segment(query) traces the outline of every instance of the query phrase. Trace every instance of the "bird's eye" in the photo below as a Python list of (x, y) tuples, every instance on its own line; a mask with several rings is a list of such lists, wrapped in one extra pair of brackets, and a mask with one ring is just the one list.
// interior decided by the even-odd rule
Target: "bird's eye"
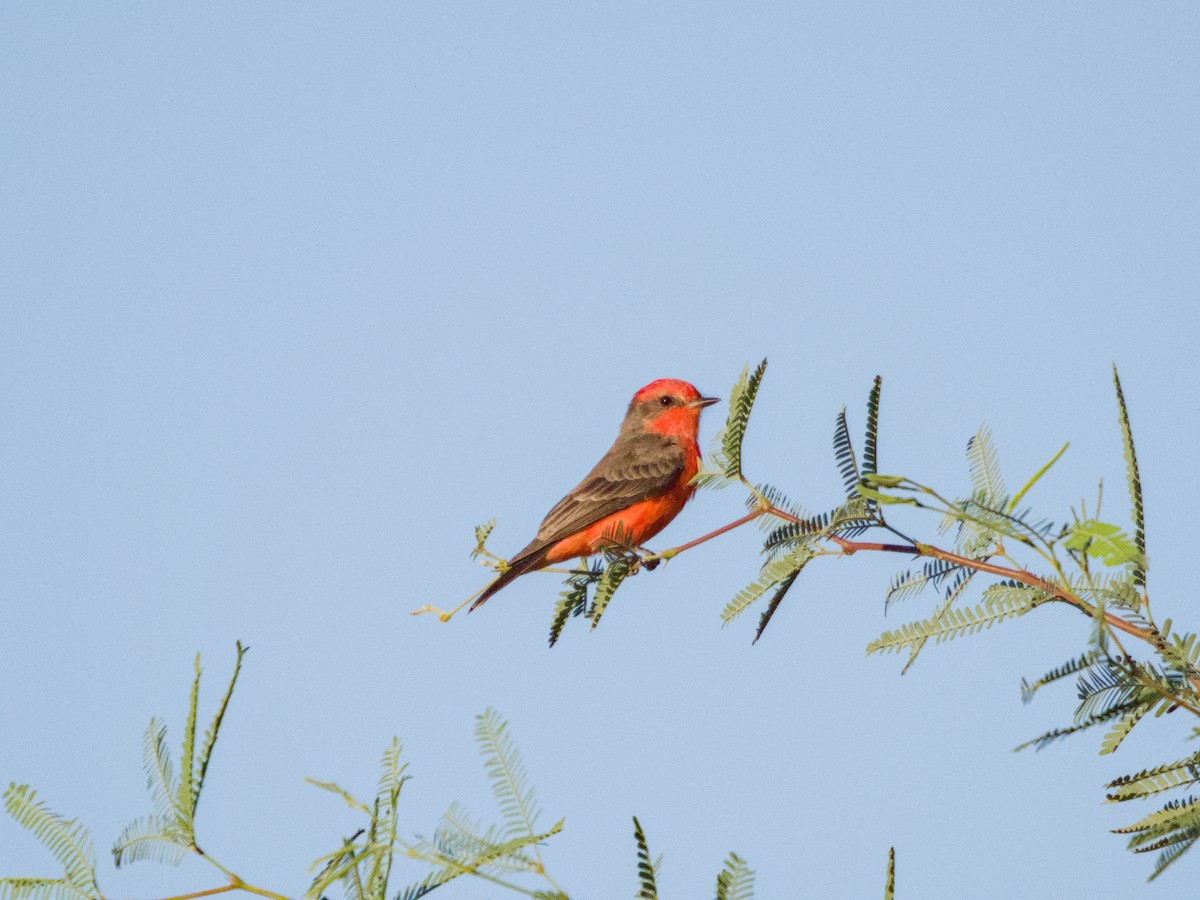
[(671, 396), (667, 395), (660, 398), (660, 405), (664, 407), (671, 406), (674, 402)]

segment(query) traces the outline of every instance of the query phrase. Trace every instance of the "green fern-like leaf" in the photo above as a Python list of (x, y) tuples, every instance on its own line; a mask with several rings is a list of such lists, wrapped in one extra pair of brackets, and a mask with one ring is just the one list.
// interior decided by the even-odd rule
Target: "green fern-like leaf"
[(718, 874), (716, 881), (716, 900), (752, 900), (754, 892), (754, 885), (755, 875), (743, 859), (736, 854), (731, 852), (723, 868)]
[(1200, 802), (1194, 796), (1184, 800), (1174, 801), (1131, 826), (1113, 831), (1122, 834), (1132, 834), (1127, 845), (1136, 853), (1160, 852), (1149, 880), (1153, 880), (1178, 859), (1200, 838)]
[(588, 587), (600, 577), (601, 570), (595, 569), (588, 575), (573, 575), (568, 578), (555, 606), (549, 633), (549, 646), (553, 647), (557, 642), (568, 618), (580, 616), (586, 612), (588, 603)]
[(944, 515), (940, 530), (945, 531), (952, 527), (957, 527), (956, 543), (960, 553), (975, 558), (985, 558), (993, 552), (993, 546), (1001, 536), (1009, 536), (1018, 541), (1027, 544), (1031, 542), (1030, 532), (1034, 530), (1033, 526), (1003, 510), (1003, 497), (1001, 504), (993, 504), (983, 492), (977, 491), (969, 498), (956, 500)]
[(1134, 530), (1134, 541), (1139, 560), (1132, 565), (1134, 581), (1137, 587), (1144, 588), (1147, 568), (1143, 502), (1140, 475), (1127, 407), (1117, 369), (1114, 363), (1113, 376), (1119, 411), (1119, 422), (1122, 432), (1123, 445)]
[(1176, 847), (1182, 844), (1191, 844), (1200, 834), (1200, 816), (1189, 816), (1192, 824), (1180, 826), (1169, 834), (1157, 838), (1135, 849), (1135, 853), (1148, 853)]
[(1039, 751), (1064, 738), (1112, 720), (1123, 715), (1136, 707), (1133, 703), (1128, 705), (1112, 707), (1099, 714), (1083, 720), (1074, 725), (1057, 729), (1053, 729), (1014, 748), (1014, 752), (1018, 752), (1032, 746)]
[(773, 559), (800, 543), (806, 543), (813, 538), (813, 531), (805, 529), (804, 524), (788, 522), (774, 527), (768, 534), (764, 542), (762, 553)]
[(907, 570), (896, 574), (891, 581), (885, 597), (885, 611), (895, 603), (918, 594), (928, 587), (935, 587), (952, 573), (963, 570), (957, 563), (939, 559), (931, 559), (926, 562), (920, 571)]
[(405, 774), (408, 767), (407, 763), (401, 763), (402, 745), (398, 737), (393, 736), (392, 740), (382, 756), (380, 764), (381, 772), (377, 789), (377, 795), (380, 800), (394, 806), (402, 787), (412, 777)]
[(166, 744), (166, 727), (160, 720), (152, 719), (146, 733), (144, 751), (149, 786), (157, 813), (138, 819), (126, 826), (116, 840), (112, 849), (115, 864), (118, 868), (138, 861), (147, 860), (165, 864), (178, 865), (184, 855), (192, 849), (193, 843), (188, 812), (175, 807), (175, 800), (179, 796), (178, 787), (171, 773), (171, 763)]
[[(802, 510), (796, 510), (795, 514), (801, 521), (796, 522), (788, 521), (773, 527), (766, 537), (762, 551), (771, 560), (779, 558), (786, 552), (814, 542), (822, 536), (835, 535), (852, 539), (874, 525), (875, 521), (866, 515), (865, 504), (860, 500), (817, 515), (805, 516)], [(764, 523), (775, 521), (772, 517), (763, 516)]]
[(1133, 775), (1119, 777), (1108, 784), (1110, 791), (1106, 796), (1109, 802), (1119, 802), (1151, 796), (1165, 791), (1200, 782), (1200, 751), (1186, 758), (1139, 772)]
[[(401, 893), (401, 896), (420, 896), (462, 875), (473, 875), (509, 871), (533, 871), (533, 862), (522, 851), (544, 841), (561, 831), (563, 823), (561, 819), (546, 832), (539, 834), (519, 835), (511, 839), (489, 842), (490, 836), (499, 833), (497, 829), (488, 829), (476, 844), (465, 842), (443, 829), (439, 829), (438, 838), (434, 843), (422, 842), (415, 848), (417, 854), (440, 869), (408, 889), (412, 894)], [(460, 855), (460, 851), (473, 849), (478, 851), (473, 854)], [(533, 893), (537, 897), (561, 896), (556, 894)]]
[(746, 428), (767, 363), (765, 358), (752, 373), (745, 367), (730, 392), (727, 421), (717, 437), (715, 450), (711, 455), (712, 461), (725, 480), (739, 480), (742, 476), (742, 446)]
[(1136, 672), (1136, 676), (1146, 687), (1148, 692), (1155, 694), (1160, 698), (1156, 715), (1160, 715), (1168, 711), (1173, 711), (1175, 706), (1174, 698), (1179, 697), (1192, 702), (1200, 701), (1200, 697), (1190, 679), (1174, 670), (1160, 668), (1152, 662), (1133, 663)]
[(1044, 686), (1088, 669), (1097, 662), (1099, 655), (1094, 651), (1088, 651), (1076, 659), (1070, 660), (1051, 670), (1033, 682), (1029, 682), (1022, 678), (1021, 695), (1023, 702), (1028, 703), (1032, 700), (1035, 693)]
[(962, 511), (963, 527), (975, 529), (985, 539), (989, 539), (994, 535), (1008, 536), (1022, 543), (1029, 545), (1048, 538), (1055, 530), (1054, 523), (1044, 520), (1030, 520), (1031, 512), (1027, 509), (1015, 512), (1009, 511), (1005, 503), (992, 503), (980, 492), (976, 492), (970, 499), (960, 501), (958, 508)]
[(0, 878), (0, 900), (79, 900), (80, 894), (66, 879), (34, 878), (6, 878)]
[(489, 709), (476, 717), (475, 737), (485, 761), (485, 765), (506, 826), (505, 837), (534, 835), (539, 812), (521, 758), (508, 733), (508, 725), (496, 711)]
[(984, 594), (984, 602), (970, 609), (948, 609), (942, 616), (907, 624), (896, 630), (886, 632), (867, 646), (867, 653), (894, 652), (913, 647), (930, 639), (938, 643), (965, 635), (974, 634), (1004, 620), (1024, 615), (1046, 598), (1038, 589), (994, 585)]
[(726, 606), (720, 615), (722, 620), (726, 625), (742, 613), (771, 588), (798, 573), (814, 556), (814, 551), (806, 545), (802, 545), (781, 558), (765, 563), (759, 577), (740, 591)]
[(59, 890), (59, 882), (76, 897), (100, 898), (101, 894), (96, 879), (93, 845), (87, 829), (75, 820), (62, 817), (36, 798), (36, 792), (28, 786), (11, 783), (3, 795), (5, 809), (13, 818), (49, 851), (64, 871), (64, 879), (5, 879), (6, 885), (3, 890), (28, 896), (32, 891), (48, 895)]
[[(960, 568), (949, 576), (950, 582), (946, 590), (944, 599), (931, 617), (931, 621), (940, 621), (961, 597), (966, 591), (978, 571), (971, 569)], [(911, 648), (909, 657), (901, 671), (903, 676), (915, 663), (919, 655), (927, 643), (927, 639), (914, 644)]]
[(1100, 755), (1106, 755), (1115, 752), (1127, 736), (1142, 718), (1148, 710), (1144, 707), (1131, 710), (1123, 715), (1112, 725), (1102, 741)]
[(382, 807), (397, 807), (400, 793), (405, 783), (412, 779), (406, 774), (409, 765), (402, 761), (403, 745), (398, 737), (394, 736), (380, 758), (380, 773), (376, 790), (376, 800)]
[(194, 818), (220, 728), (229, 705), (247, 648), (238, 642), (236, 646), (237, 654), (234, 671), (197, 754), (196, 745), (196, 726), (201, 675), (200, 656), (196, 655), (183, 741), (179, 776), (176, 777), (168, 746), (166, 724), (153, 717), (144, 736), (144, 765), (155, 814), (138, 819), (125, 828), (115, 843), (112, 851), (117, 866), (146, 859), (177, 864), (184, 853), (195, 849)]
[(799, 574), (799, 569), (780, 582), (766, 608), (761, 615), (752, 644), (756, 644), (762, 635), (787, 593), (795, 582)]
[(1176, 843), (1163, 849), (1156, 861), (1148, 880), (1153, 881), (1175, 862), (1200, 839), (1200, 827), (1193, 827), (1183, 831)]
[[(803, 509), (779, 489), (769, 484), (763, 483), (754, 484), (752, 491), (746, 498), (745, 503), (748, 511), (753, 511), (760, 507), (760, 500), (766, 500), (770, 505), (787, 513), (799, 519), (803, 519), (807, 517)], [(768, 517), (759, 520), (759, 528), (771, 528), (770, 522), (777, 520), (772, 517)]]
[[(477, 717), (475, 732), (505, 823), (484, 828), (472, 821), (456, 803), (441, 819), (431, 841), (419, 838), (412, 844), (403, 844), (409, 856), (429, 863), (435, 870), (399, 891), (393, 899), (422, 897), (464, 874), (494, 881), (514, 873), (527, 875), (541, 871), (536, 846), (562, 830), (562, 820), (543, 833), (533, 830), (539, 814), (521, 760), (507, 732), (507, 724), (491, 709)], [(333, 782), (308, 781), (338, 796), (353, 809), (368, 816), (367, 825), (342, 843), (340, 848), (316, 860), (312, 869), (319, 870), (305, 895), (305, 900), (321, 900), (332, 885), (340, 883), (348, 900), (386, 900), (397, 844), (397, 811), (400, 794), (408, 778), (399, 740), (394, 738), (381, 758), (381, 773), (374, 802), (367, 806)], [(530, 897), (560, 896), (527, 890)]]
[[(190, 817), (194, 817), (204, 784), (208, 768), (220, 729), (239, 676), (243, 659), (248, 649), (239, 640), (236, 644), (236, 659), (233, 673), (215, 714), (207, 730), (196, 761), (195, 774), (184, 768), (181, 776), (192, 778)], [(191, 718), (194, 737), (194, 704)], [(199, 670), (197, 670), (196, 686), (199, 684)]]
[(430, 874), (423, 879), (403, 889), (394, 900), (417, 900), (426, 896), (437, 888), (442, 886), (462, 873), (448, 870), (440, 870)]
[[(475, 859), (468, 861), (465, 871), (473, 873), (480, 870), (490, 868), (507, 868), (515, 871), (530, 870), (534, 864), (522, 852), (527, 848), (534, 847), (561, 832), (564, 823), (561, 819), (545, 832), (517, 836), (485, 848)], [(558, 896), (558, 894), (540, 892), (534, 896)]]
[(1135, 542), (1115, 525), (1091, 519), (1075, 523), (1065, 543), (1065, 547), (1100, 559), (1108, 566), (1131, 564), (1135, 566), (1142, 564), (1141, 555)]
[(365, 890), (367, 897), (373, 900), (385, 900), (397, 838), (398, 822), (398, 802), (403, 785), (410, 779), (406, 774), (407, 764), (401, 762), (402, 744), (395, 735), (381, 758), (381, 773), (376, 793), (375, 811), (370, 832), (372, 844), (378, 845), (379, 851), (374, 854), (367, 876)]
[(1132, 575), (1126, 571), (1118, 571), (1111, 573), (1100, 570), (1078, 575), (1068, 575), (1067, 586), (1078, 596), (1094, 604), (1117, 607), (1129, 612), (1132, 617), (1140, 616), (1141, 600), (1133, 583)]
[(1153, 843), (1162, 837), (1180, 829), (1196, 824), (1197, 819), (1200, 815), (1200, 799), (1192, 796), (1184, 799), (1171, 801), (1162, 808), (1125, 827), (1114, 829), (1112, 833), (1132, 835), (1129, 842), (1130, 849), (1137, 850)]
[(634, 835), (637, 846), (637, 869), (639, 890), (636, 896), (639, 900), (657, 900), (658, 896), (656, 883), (657, 875), (661, 862), (661, 857), (655, 861), (651, 860), (648, 844), (639, 821), (634, 817)]
[(180, 775), (177, 781), (174, 805), (180, 820), (179, 826), (190, 843), (194, 839), (193, 811), (195, 807), (195, 787), (194, 774), (195, 742), (201, 672), (200, 654), (197, 653), (194, 660), (194, 677), (186, 720), (181, 752)]
[(350, 808), (367, 816), (367, 826), (358, 830), (352, 837), (344, 839), (337, 850), (317, 858), (310, 868), (318, 870), (304, 895), (305, 900), (322, 900), (327, 890), (340, 882), (346, 900), (383, 900), (380, 870), (383, 865), (389, 866), (393, 848), (380, 839), (381, 833), (386, 834), (386, 827), (380, 818), (387, 813), (383, 806), (388, 798), (390, 760), (399, 756), (395, 738), (393, 744), (384, 755), (383, 774), (380, 781), (381, 795), (369, 807), (335, 783), (306, 778), (309, 783), (341, 798)]
[(1161, 650), (1162, 654), (1172, 668), (1184, 675), (1190, 677), (1200, 674), (1200, 636), (1194, 633), (1170, 633), (1166, 646)]
[(167, 731), (165, 722), (154, 716), (150, 722), (144, 737), (143, 748), (144, 766), (147, 776), (147, 787), (151, 795), (152, 802), (159, 817), (169, 820), (174, 819), (176, 812), (174, 801), (177, 791), (170, 752), (167, 745)]
[(1163, 677), (1159, 672), (1150, 666), (1130, 663), (1131, 668), (1121, 665), (1108, 663), (1092, 667), (1080, 677), (1078, 684), (1078, 695), (1080, 702), (1075, 714), (1076, 724), (1102, 715), (1110, 709), (1119, 708), (1128, 712), (1139, 710), (1146, 712), (1164, 700), (1164, 693), (1169, 695), (1178, 688), (1178, 681)]
[(501, 829), (497, 826), (483, 827), (468, 816), (466, 811), (456, 802), (443, 815), (435, 835), (435, 842), (442, 852), (457, 860), (489, 859), (487, 867), (491, 871), (526, 872), (534, 871), (535, 863), (531, 857), (523, 852), (523, 845), (506, 854), (498, 855), (493, 851), (496, 847), (506, 843)]
[(493, 518), (482, 524), (475, 526), (475, 534), (476, 544), (471, 553), (472, 560), (477, 558), (486, 552), (486, 542), (498, 522)]
[(342, 847), (337, 851), (319, 859), (314, 864), (312, 868), (321, 867), (304, 893), (305, 900), (320, 900), (333, 885), (342, 882), (345, 896), (349, 900), (364, 900), (363, 882), (359, 869), (360, 864), (359, 849), (354, 838), (344, 840)]
[(632, 570), (632, 562), (629, 556), (621, 556), (613, 559), (608, 563), (596, 584), (590, 614), (591, 628), (595, 629), (608, 605), (618, 588)]
[(190, 845), (180, 834), (177, 821), (174, 817), (152, 815), (133, 821), (120, 833), (112, 850), (115, 865), (119, 868), (132, 863), (147, 860), (163, 864), (178, 865), (190, 849)]
[(968, 442), (967, 453), (968, 464), (974, 492), (983, 496), (986, 504), (993, 506), (1003, 506), (1007, 498), (1005, 483), (1000, 470), (998, 454), (989, 428), (984, 424), (973, 438)]
[(877, 474), (878, 470), (878, 418), (882, 379), (876, 375), (869, 396), (867, 409), (862, 471), (864, 475)]
[(855, 455), (847, 424), (845, 407), (843, 405), (836, 420), (833, 444), (837, 464), (843, 480), (844, 489), (848, 498), (853, 499), (859, 496), (858, 487), (861, 480), (861, 475)]
[(707, 461), (702, 460), (700, 469), (692, 479), (691, 484), (699, 488), (719, 490), (737, 482), (736, 478), (729, 477), (726, 473), (723, 460), (718, 450), (714, 450), (709, 455), (713, 463), (720, 464), (722, 468), (712, 468)]
[(611, 561), (637, 554), (638, 546), (631, 531), (623, 522), (619, 522), (609, 528), (601, 535), (599, 548), (607, 561)]
[(497, 825), (486, 829), (478, 822), (472, 819), (461, 805), (455, 801), (442, 816), (435, 834), (435, 843), (453, 850), (456, 856), (473, 856), (483, 848), (494, 845), (500, 838), (500, 830)]
[(985, 512), (980, 513), (976, 503), (982, 503), (983, 497), (981, 493), (972, 498), (955, 500), (946, 511), (938, 527), (940, 534), (955, 530), (956, 547), (960, 555), (965, 555), (974, 558), (985, 558), (993, 552), (993, 546), (997, 539), (997, 525), (1002, 526), (1006, 523), (998, 522)]

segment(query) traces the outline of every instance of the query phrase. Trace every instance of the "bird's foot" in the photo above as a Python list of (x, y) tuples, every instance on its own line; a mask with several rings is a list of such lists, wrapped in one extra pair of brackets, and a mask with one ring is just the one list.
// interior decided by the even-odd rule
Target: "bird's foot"
[(679, 551), (672, 549), (665, 550), (657, 553), (645, 547), (640, 548), (643, 554), (640, 558), (637, 564), (651, 572), (661, 564), (670, 561)]

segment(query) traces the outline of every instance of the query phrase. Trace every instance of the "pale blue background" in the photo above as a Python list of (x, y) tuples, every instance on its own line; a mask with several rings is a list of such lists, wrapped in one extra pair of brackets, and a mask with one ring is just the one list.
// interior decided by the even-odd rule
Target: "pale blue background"
[[(1023, 708), (1017, 684), (1078, 651), (1088, 623), (1052, 608), (983, 636), (932, 649), (905, 678), (895, 657), (863, 659), (867, 640), (932, 606), (927, 598), (883, 618), (882, 589), (902, 560), (859, 558), (812, 566), (758, 646), (749, 646), (756, 614), (722, 630), (719, 609), (757, 570), (757, 534), (739, 532), (627, 585), (594, 635), (574, 626), (552, 652), (544, 645), (557, 579), (532, 575), (449, 627), (407, 615), (420, 603), (455, 603), (486, 577), (467, 557), (473, 524), (497, 515), (496, 550), (512, 552), (609, 444), (631, 392), (656, 376), (683, 377), (722, 397), (745, 361), (772, 359), (748, 440), (748, 468), (816, 509), (838, 498), (829, 435), (843, 401), (858, 435), (871, 376), (885, 375), (880, 466), (962, 489), (962, 447), (983, 419), (993, 426), (1011, 483), (1021, 481), (1069, 438), (1073, 448), (1033, 499), (1057, 516), (1106, 479), (1109, 518), (1127, 511), (1109, 364), (1121, 364), (1143, 460), (1155, 608), (1194, 628), (1194, 490), (1200, 18), (1194, 3), (776, 4), (681, 3), (61, 4), (41, 0), (0, 9), (0, 616), (0, 781), (30, 781), (50, 803), (93, 827), (109, 894), (143, 899), (220, 883), (201, 863), (113, 871), (106, 850), (123, 824), (144, 812), (141, 735), (151, 715), (166, 716), (177, 744), (194, 652), (205, 654), (207, 711), (242, 639), (252, 647), (199, 812), (202, 844), (251, 881), (300, 893), (310, 861), (356, 827), (348, 810), (301, 780), (328, 777), (369, 795), (389, 736), (402, 735), (415, 777), (404, 793), (404, 826), (427, 833), (451, 799), (491, 816), (492, 805), (471, 736), (472, 716), (491, 704), (509, 717), (550, 822), (565, 814), (567, 829), (546, 851), (551, 870), (579, 899), (629, 896), (635, 888), (633, 813), (664, 857), (663, 897), (702, 898), (731, 848), (758, 870), (761, 898), (879, 896), (888, 845), (897, 845), (901, 898), (1148, 896), (1195, 885), (1198, 857), (1147, 889), (1148, 866), (1106, 831), (1149, 810), (1103, 806), (1105, 779), (1183, 754), (1184, 721), (1153, 721), (1114, 758), (1097, 758), (1098, 735), (1035, 755), (1010, 748), (1071, 715), (1070, 686)], [(702, 493), (658, 543), (679, 543), (740, 514), (740, 495)], [(50, 859), (7, 819), (0, 821), (0, 873), (52, 873)], [(496, 896), (479, 884), (461, 884), (444, 897)], [(706, 442), (725, 413), (720, 405), (704, 420)]]

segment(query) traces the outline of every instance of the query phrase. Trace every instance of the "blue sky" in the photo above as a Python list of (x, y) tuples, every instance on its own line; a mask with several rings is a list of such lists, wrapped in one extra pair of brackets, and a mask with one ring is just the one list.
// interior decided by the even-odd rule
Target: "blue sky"
[[(593, 635), (573, 627), (553, 651), (544, 642), (558, 580), (529, 575), (471, 616), (444, 626), (408, 611), (468, 596), (486, 577), (468, 558), (472, 526), (495, 515), (494, 549), (512, 553), (609, 444), (631, 393), (654, 377), (680, 377), (722, 397), (745, 362), (771, 358), (745, 453), (749, 472), (819, 509), (839, 496), (829, 440), (843, 402), (857, 434), (872, 376), (884, 375), (881, 468), (964, 489), (964, 443), (984, 420), (993, 428), (1010, 482), (1020, 481), (1069, 439), (1072, 448), (1032, 500), (1058, 518), (1105, 479), (1110, 519), (1126, 512), (1109, 364), (1120, 364), (1143, 464), (1155, 607), (1192, 627), (1186, 487), (1198, 438), (1192, 406), (1198, 272), (1200, 15), (1192, 4), (361, 4), (65, 4), (7, 3), (0, 13), (0, 418), (1, 781), (32, 782), (48, 802), (92, 827), (110, 895), (149, 898), (218, 884), (200, 864), (113, 871), (105, 850), (125, 823), (146, 811), (140, 737), (151, 715), (165, 716), (178, 739), (194, 652), (204, 654), (210, 705), (241, 640), (252, 646), (199, 814), (203, 844), (247, 879), (298, 894), (309, 862), (354, 828), (348, 810), (302, 781), (312, 775), (369, 793), (387, 740), (400, 734), (417, 779), (405, 789), (404, 826), (425, 834), (455, 798), (484, 815), (492, 806), (471, 736), (473, 715), (492, 705), (508, 716), (548, 817), (568, 820), (545, 854), (554, 876), (578, 898), (628, 896), (635, 886), (632, 814), (664, 857), (663, 896), (703, 897), (730, 849), (758, 870), (759, 896), (863, 897), (880, 892), (887, 847), (897, 845), (901, 897), (1106, 896), (1177, 889), (1195, 880), (1192, 858), (1147, 889), (1148, 867), (1106, 831), (1134, 817), (1101, 804), (1106, 779), (1181, 755), (1183, 723), (1157, 721), (1110, 758), (1087, 736), (1035, 755), (1010, 748), (1071, 716), (1070, 687), (1022, 707), (1016, 686), (1080, 649), (1088, 623), (1056, 608), (929, 651), (903, 679), (896, 658), (863, 658), (877, 632), (929, 612), (928, 598), (883, 617), (882, 593), (897, 561), (857, 558), (812, 567), (756, 647), (752, 618), (720, 628), (724, 602), (757, 573), (757, 534), (735, 533), (626, 585)], [(659, 541), (678, 544), (739, 515), (740, 495), (702, 492)], [(0, 874), (53, 867), (8, 819), (0, 821)], [(466, 883), (445, 889), (446, 898), (492, 896)], [(705, 416), (706, 441), (725, 415), (720, 405)]]

